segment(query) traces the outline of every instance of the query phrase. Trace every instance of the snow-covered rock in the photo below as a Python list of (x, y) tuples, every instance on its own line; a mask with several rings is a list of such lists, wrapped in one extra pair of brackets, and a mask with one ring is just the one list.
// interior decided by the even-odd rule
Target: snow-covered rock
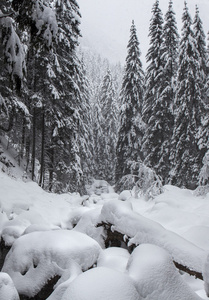
[[(78, 223), (73, 230), (81, 232), (88, 235), (89, 236), (98, 242), (103, 249), (104, 247), (104, 231), (103, 227), (99, 227), (95, 226), (98, 224), (98, 219), (100, 215), (101, 211), (101, 210), (100, 206), (99, 208), (92, 209), (84, 213)], [(87, 225), (88, 223), (88, 227)]]
[(111, 192), (112, 194), (113, 190), (110, 185), (109, 185), (107, 181), (103, 180), (93, 180), (95, 181), (91, 184), (93, 185), (88, 186), (87, 189), (88, 194), (91, 195), (93, 194), (100, 195), (103, 193), (107, 193)]
[(17, 291), (12, 280), (8, 274), (1, 272), (0, 273), (0, 299), (3, 300), (19, 300), (19, 296)]
[(139, 294), (143, 299), (150, 300), (169, 300), (167, 299), (177, 300), (181, 299), (188, 300), (198, 300), (202, 299), (196, 295), (183, 280), (174, 265), (171, 256), (163, 249), (157, 246), (148, 244), (142, 244), (136, 248), (131, 255), (127, 267), (128, 272), (129, 276), (133, 279), (137, 290)]
[(77, 300), (124, 300), (141, 300), (131, 279), (126, 275), (120, 272), (108, 268), (98, 267), (90, 270), (80, 275), (71, 283), (70, 283), (68, 288), (65, 292), (60, 300), (70, 300), (68, 299)]
[(54, 286), (54, 290), (52, 294), (46, 299), (48, 300), (58, 300), (62, 299), (62, 297), (69, 285), (78, 275), (82, 274), (82, 272), (81, 268), (75, 261), (71, 261), (70, 267), (64, 272), (63, 272), (62, 276), (58, 281), (56, 285)]
[(48, 281), (50, 279), (58, 275), (62, 276), (63, 272), (70, 268), (73, 259), (80, 266), (82, 270), (86, 270), (92, 266), (97, 261), (101, 248), (97, 242), (86, 235), (75, 231), (59, 230), (49, 231), (35, 232), (22, 236), (15, 241), (5, 260), (5, 262), (2, 271), (8, 273), (12, 278), (19, 293), (31, 297), (37, 294)]
[(125, 190), (121, 192), (118, 198), (119, 200), (126, 201), (130, 199), (131, 197), (132, 199), (132, 195), (130, 190)]
[(113, 269), (118, 271), (125, 272), (127, 264), (128, 261), (130, 256), (129, 252), (125, 249), (116, 247), (110, 247), (100, 252), (100, 254), (97, 262), (97, 266), (100, 267), (105, 267)]

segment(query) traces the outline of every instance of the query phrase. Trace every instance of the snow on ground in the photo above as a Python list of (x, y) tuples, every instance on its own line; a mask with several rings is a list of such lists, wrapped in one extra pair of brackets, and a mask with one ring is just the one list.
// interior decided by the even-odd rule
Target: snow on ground
[[(168, 299), (172, 293), (174, 286), (166, 280), (166, 275), (161, 271), (161, 266), (165, 264), (172, 274), (173, 282), (184, 289), (195, 299), (195, 293), (202, 299), (207, 299), (203, 281), (194, 278), (186, 274), (179, 276), (171, 264), (169, 256), (200, 271), (204, 271), (207, 292), (209, 283), (208, 262), (204, 263), (209, 252), (209, 242), (207, 237), (209, 232), (209, 195), (196, 197), (192, 191), (181, 189), (171, 186), (165, 186), (165, 192), (152, 200), (146, 201), (142, 198), (133, 198), (131, 191), (125, 191), (119, 196), (103, 183), (97, 183), (90, 187), (90, 196), (81, 197), (77, 194), (71, 194), (55, 195), (44, 191), (36, 184), (30, 181), (23, 182), (21, 168), (12, 176), (0, 171), (0, 233), (7, 245), (11, 245), (13, 250), (7, 256), (5, 264), (0, 275), (0, 292), (8, 294), (6, 298), (0, 294), (0, 300), (15, 300), (19, 298), (11, 298), (10, 291), (16, 291), (12, 288), (12, 278), (16, 289), (33, 294), (34, 290), (28, 290), (30, 285), (19, 278), (29, 278), (37, 281), (36, 287), (40, 290), (42, 278), (47, 278), (46, 273), (51, 275), (57, 273), (61, 276), (49, 300), (64, 300), (71, 296), (73, 300), (98, 299), (98, 295), (103, 295), (103, 299), (130, 299), (141, 299), (139, 294), (135, 295), (138, 286), (143, 286), (143, 280), (139, 279), (137, 286), (134, 278), (142, 273), (147, 276), (147, 284), (151, 287), (149, 273), (152, 267), (158, 269)], [(132, 242), (149, 243), (162, 247), (154, 256), (150, 248), (143, 255), (147, 257), (142, 262), (138, 262), (138, 258), (134, 258), (136, 265), (139, 263), (138, 273), (134, 275), (130, 268), (126, 271), (127, 262), (130, 256), (126, 250), (116, 248), (104, 249), (104, 238), (105, 233), (102, 227), (95, 227), (101, 221), (113, 222), (116, 230), (122, 228), (124, 233), (132, 237)], [(131, 292), (128, 296), (119, 291), (117, 281)], [(86, 239), (91, 242), (94, 250), (86, 252)], [(83, 273), (82, 268), (86, 269), (96, 262), (98, 267)], [(67, 256), (66, 251), (71, 254), (74, 248), (81, 260), (79, 261), (74, 254)], [(6, 277), (3, 272), (7, 272), (13, 278)], [(158, 283), (153, 281), (153, 286)], [(160, 299), (166, 299), (163, 295)]]
[(101, 251), (99, 257), (98, 256), (97, 266), (100, 267), (105, 267), (116, 270), (121, 272), (125, 272), (126, 271), (126, 267), (130, 256), (129, 252), (125, 249), (121, 248), (113, 247), (109, 248), (108, 248), (103, 251)]
[(0, 272), (0, 299), (3, 300), (19, 300), (18, 292), (17, 291), (12, 280), (8, 274), (6, 273)]
[(195, 245), (173, 232), (165, 229), (162, 225), (147, 218), (133, 211), (130, 206), (130, 203), (124, 202), (117, 200), (111, 200), (103, 205), (101, 213), (101, 217), (100, 221), (103, 222), (113, 224), (112, 229), (125, 235), (131, 238), (129, 242), (130, 246), (132, 244), (138, 245), (144, 243), (150, 243), (159, 246), (168, 251), (171, 255), (174, 261), (180, 264), (198, 272), (202, 272), (203, 265), (206, 260), (207, 255), (207, 251), (204, 250)]
[(184, 281), (179, 273), (175, 267), (173, 263), (172, 258), (165, 250), (157, 246), (149, 244), (142, 244), (136, 248), (131, 255), (130, 260), (129, 258), (127, 269), (130, 276), (134, 281), (137, 290), (139, 294), (143, 299), (146, 298), (146, 300), (165, 300), (169, 299), (176, 300), (182, 299), (187, 300), (197, 300), (201, 298), (196, 295), (189, 287)]
[(8, 273), (12, 278), (19, 293), (31, 297), (35, 296), (41, 289), (48, 280), (58, 275), (62, 275), (64, 271), (70, 268), (72, 260), (80, 266), (82, 270), (86, 270), (95, 264), (99, 255), (101, 249), (97, 242), (86, 235), (78, 232), (66, 230), (55, 230), (51, 231), (34, 232), (24, 235), (15, 241), (6, 258), (2, 271)]
[(98, 267), (84, 273), (79, 276), (71, 283), (70, 283), (68, 288), (65, 292), (61, 300), (66, 300), (70, 299), (77, 300), (114, 300), (118, 299), (123, 300), (140, 300), (141, 298), (137, 292), (131, 279), (127, 275), (117, 271), (107, 268), (102, 267)]

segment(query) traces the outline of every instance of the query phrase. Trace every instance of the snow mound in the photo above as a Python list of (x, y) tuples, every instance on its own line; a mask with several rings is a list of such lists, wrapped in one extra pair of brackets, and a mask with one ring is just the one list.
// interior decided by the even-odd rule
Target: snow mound
[(94, 181), (91, 186), (86, 186), (87, 191), (89, 195), (96, 194), (96, 195), (100, 195), (104, 193), (112, 193), (113, 191), (113, 190), (110, 185), (109, 185), (107, 181), (103, 180), (94, 180)]
[(209, 251), (209, 240), (206, 238), (204, 238), (209, 236), (209, 226), (194, 226), (192, 227), (184, 233), (183, 232), (182, 236), (196, 245), (197, 245), (203, 249)]
[(46, 299), (49, 300), (61, 300), (64, 293), (67, 289), (69, 285), (78, 275), (82, 274), (82, 272), (81, 268), (75, 261), (71, 261), (71, 264), (68, 270), (65, 271), (62, 276), (54, 287), (55, 289), (53, 293)]
[(143, 299), (146, 298), (146, 300), (169, 300), (167, 299), (177, 300), (181, 299), (188, 300), (196, 300), (200, 299), (189, 287), (183, 280), (174, 265), (171, 256), (163, 249), (157, 246), (148, 244), (142, 244), (136, 248), (131, 255), (128, 264), (127, 269), (130, 277), (134, 280), (136, 288), (139, 294)]
[(94, 208), (96, 209), (92, 209), (84, 213), (78, 223), (73, 230), (81, 232), (88, 235), (89, 236), (98, 242), (103, 249), (104, 247), (104, 235), (105, 235), (103, 227), (99, 227), (95, 226), (98, 224), (98, 219), (100, 215), (101, 211), (101, 208)]
[(133, 211), (129, 205), (132, 203), (116, 200), (109, 200), (103, 207), (101, 211), (100, 222), (103, 222), (112, 224), (111, 231), (116, 231), (121, 233), (129, 237), (131, 237), (129, 241), (129, 245), (133, 244), (138, 245), (144, 243), (149, 243), (161, 247), (167, 251), (168, 251), (174, 261), (180, 264), (198, 272), (202, 273), (202, 268), (207, 256), (207, 252), (200, 248), (173, 232), (165, 229), (163, 226), (158, 223), (148, 219)]
[(57, 275), (61, 276), (66, 269), (70, 268), (72, 260), (81, 266), (81, 270), (86, 270), (92, 266), (97, 260), (101, 249), (98, 243), (86, 235), (75, 231), (59, 230), (51, 231), (33, 232), (23, 236), (16, 240), (13, 245), (6, 258), (2, 271), (8, 273), (13, 280), (19, 294), (25, 295), (32, 297), (38, 293), (49, 280)]
[(60, 300), (67, 300), (71, 299), (76, 300), (112, 300), (141, 300), (132, 281), (128, 276), (124, 274), (108, 268), (99, 267), (99, 268), (92, 269), (82, 274), (75, 279), (69, 286)]
[(110, 247), (112, 248), (108, 248), (102, 251), (101, 252), (98, 259), (97, 264), (98, 267), (105, 267), (116, 270), (121, 272), (125, 272), (128, 260), (129, 260), (130, 255), (128, 251), (126, 249), (114, 247)]
[(132, 195), (130, 190), (125, 190), (121, 192), (118, 198), (119, 200), (126, 201), (130, 199), (131, 197), (132, 199)]
[(16, 289), (12, 280), (8, 274), (1, 272), (0, 273), (0, 299), (3, 300), (19, 300), (19, 297)]

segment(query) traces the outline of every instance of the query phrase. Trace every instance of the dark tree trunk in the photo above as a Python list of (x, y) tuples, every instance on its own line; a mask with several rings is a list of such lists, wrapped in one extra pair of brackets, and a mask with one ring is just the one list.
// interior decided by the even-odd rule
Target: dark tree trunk
[(32, 179), (34, 182), (35, 172), (35, 166), (36, 150), (36, 109), (34, 106), (33, 111), (33, 131), (32, 140), (33, 140), (32, 147), (32, 173), (31, 177), (32, 175)]
[(31, 141), (30, 136), (27, 136), (26, 139), (26, 172), (28, 172), (28, 168), (30, 163), (30, 149)]
[(53, 183), (54, 166), (54, 148), (52, 145), (51, 148), (49, 150), (49, 158), (50, 162), (49, 167), (49, 189), (50, 193), (52, 191)]
[(41, 152), (41, 167), (40, 171), (39, 186), (43, 187), (44, 181), (44, 163), (45, 147), (45, 107), (43, 107), (42, 114), (42, 126), (41, 124), (42, 131), (42, 135)]

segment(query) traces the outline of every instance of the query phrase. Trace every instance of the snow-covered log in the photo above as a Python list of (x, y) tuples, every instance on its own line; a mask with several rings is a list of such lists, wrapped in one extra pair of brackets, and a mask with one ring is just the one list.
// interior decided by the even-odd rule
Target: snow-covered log
[(200, 279), (203, 279), (202, 273), (202, 269), (207, 256), (207, 252), (200, 248), (173, 232), (166, 229), (158, 223), (148, 219), (131, 210), (129, 203), (122, 202), (117, 200), (111, 200), (103, 206), (98, 226), (103, 225), (107, 232), (107, 238), (106, 243), (110, 242), (110, 246), (116, 246), (121, 242), (125, 243), (130, 251), (131, 251), (137, 246), (144, 243), (152, 244), (160, 247), (167, 251), (171, 256), (176, 267)]

